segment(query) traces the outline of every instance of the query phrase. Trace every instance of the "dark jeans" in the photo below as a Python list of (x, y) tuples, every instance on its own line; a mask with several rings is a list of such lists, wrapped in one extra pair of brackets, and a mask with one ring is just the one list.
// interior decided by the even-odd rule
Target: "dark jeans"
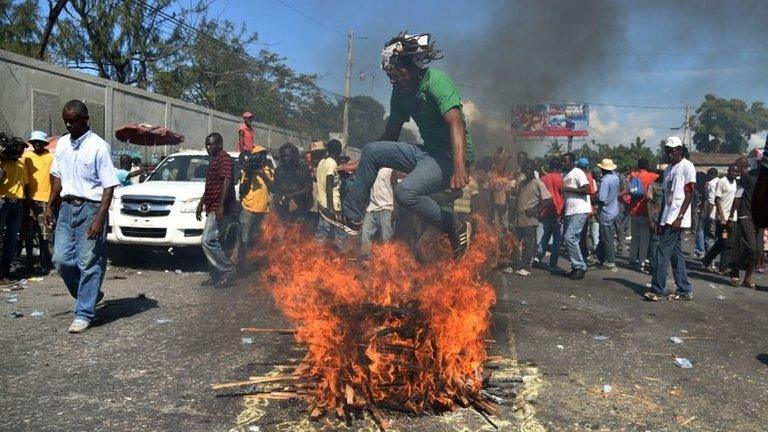
[[(737, 224), (734, 222), (727, 226), (717, 221), (716, 224), (716, 240), (714, 244), (707, 253), (704, 258), (704, 262), (709, 263), (713, 262), (718, 255), (721, 255), (719, 265), (719, 270), (723, 271), (731, 266), (732, 256), (731, 250), (738, 233)], [(724, 240), (722, 236), (724, 232), (727, 232), (728, 238)]]
[(366, 144), (362, 152), (356, 173), (349, 182), (346, 199), (342, 200), (342, 209), (346, 216), (354, 221), (362, 221), (369, 203), (370, 191), (380, 169), (386, 167), (407, 173), (407, 176), (394, 187), (394, 196), (401, 207), (422, 217), (425, 221), (446, 233), (450, 233), (459, 229), (461, 225), (451, 212), (443, 210), (429, 195), (447, 188), (453, 172), (453, 161), (450, 153), (434, 154), (426, 152), (422, 146), (402, 142), (384, 141), (377, 141)]
[(23, 204), (21, 200), (16, 199), (0, 198), (0, 231), (2, 235), (2, 255), (0, 261), (0, 271), (4, 277), (10, 272), (10, 268), (16, 254), (21, 226), (23, 219)]
[(57, 271), (64, 282), (72, 297), (76, 299), (74, 316), (94, 319), (96, 302), (105, 275), (107, 258), (106, 228), (109, 224), (105, 220), (100, 237), (96, 239), (87, 238), (87, 232), (97, 215), (100, 204), (96, 202), (87, 202), (79, 204), (63, 202), (60, 209), (56, 226), (53, 261)]
[(513, 262), (516, 270), (525, 269), (529, 268), (536, 250), (536, 233), (537, 227), (533, 226), (534, 227), (516, 227), (515, 230), (519, 241), (521, 241), (521, 248), (516, 248)]
[(653, 269), (651, 283), (651, 287), (657, 294), (664, 295), (670, 294), (666, 288), (667, 271), (670, 264), (672, 265), (674, 280), (677, 288), (676, 291), (680, 293), (691, 293), (693, 289), (688, 277), (681, 245), (682, 234), (682, 230), (673, 229), (668, 225), (661, 227), (661, 232), (658, 237), (659, 241), (656, 250), (655, 262), (652, 263)]
[(543, 234), (537, 248), (537, 256), (541, 259), (543, 258), (549, 244), (550, 236), (552, 239), (552, 243), (550, 251), (549, 267), (557, 267), (560, 250), (560, 245), (562, 238), (562, 225), (557, 217), (549, 217), (551, 218), (546, 218), (541, 221), (541, 226), (543, 230)]
[[(230, 276), (236, 272), (236, 268), (225, 251), (221, 240), (223, 236), (220, 230), (220, 225), (216, 218), (215, 213), (207, 212), (202, 238), (202, 249), (209, 263), (209, 267), (210, 273), (213, 278), (220, 278)], [(223, 222), (222, 226), (227, 226)]]
[(617, 243), (615, 230), (616, 224), (614, 220), (606, 223), (600, 223), (599, 228), (599, 243), (596, 251), (598, 259), (601, 263), (611, 266), (615, 265), (616, 241)]

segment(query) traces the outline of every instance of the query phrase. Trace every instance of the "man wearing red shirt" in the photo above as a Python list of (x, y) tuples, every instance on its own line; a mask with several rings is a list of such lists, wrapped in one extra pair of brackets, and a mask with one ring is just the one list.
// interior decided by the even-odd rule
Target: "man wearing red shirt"
[(631, 224), (630, 229), (631, 240), (630, 247), (629, 262), (630, 266), (642, 272), (648, 260), (647, 252), (651, 234), (649, 226), (648, 217), (646, 192), (650, 184), (654, 183), (659, 175), (648, 170), (649, 166), (648, 160), (644, 158), (640, 158), (637, 163), (637, 168), (630, 173), (628, 182), (631, 182), (631, 178), (635, 177), (639, 179), (643, 187), (642, 191), (635, 192), (630, 191), (631, 200), (629, 206)]
[(242, 116), (244, 121), (238, 126), (238, 151), (242, 153), (243, 152), (250, 154), (254, 146), (254, 131), (251, 124), (253, 116), (251, 112), (244, 112)]
[(547, 174), (540, 179), (544, 184), (552, 197), (552, 204), (543, 208), (539, 216), (541, 223), (543, 233), (537, 248), (537, 255), (540, 266), (544, 267), (545, 265), (542, 260), (549, 245), (551, 236), (552, 241), (552, 245), (550, 250), (549, 271), (558, 271), (558, 262), (560, 247), (560, 243), (562, 239), (562, 227), (561, 220), (564, 204), (564, 199), (561, 191), (563, 184), (562, 180), (561, 165), (559, 158), (551, 158), (548, 164), (548, 169)]

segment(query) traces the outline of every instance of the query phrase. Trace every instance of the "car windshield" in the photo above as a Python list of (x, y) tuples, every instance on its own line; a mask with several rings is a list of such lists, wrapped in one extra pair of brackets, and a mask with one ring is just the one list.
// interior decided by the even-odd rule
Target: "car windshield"
[(173, 181), (196, 182), (204, 182), (205, 180), (209, 164), (209, 159), (207, 155), (173, 155), (166, 158), (160, 163), (147, 180), (148, 181)]

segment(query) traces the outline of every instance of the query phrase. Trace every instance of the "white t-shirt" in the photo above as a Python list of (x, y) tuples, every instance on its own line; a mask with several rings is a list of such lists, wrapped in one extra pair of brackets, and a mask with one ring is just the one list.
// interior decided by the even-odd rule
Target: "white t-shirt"
[(370, 212), (386, 210), (393, 211), (393, 190), (391, 181), (391, 177), (393, 172), (392, 168), (381, 168), (378, 173), (377, 177), (371, 189), (370, 199), (369, 204), (366, 210)]
[[(564, 195), (565, 202), (564, 209), (564, 215), (568, 216), (576, 214), (588, 214), (592, 211), (590, 199), (589, 195), (579, 194), (570, 192), (566, 192)], [(588, 179), (583, 170), (575, 166), (571, 171), (564, 176), (563, 181), (563, 187), (580, 188), (589, 184)]]
[(707, 201), (712, 207), (709, 215), (710, 219), (715, 220), (717, 216), (716, 212), (715, 203), (715, 196), (716, 188), (717, 184), (720, 179), (716, 177), (706, 183), (706, 197)]
[[(719, 200), (723, 215), (726, 219), (729, 217), (736, 194), (737, 184), (736, 180), (730, 181), (726, 176), (721, 178), (720, 178), (716, 186), (715, 197), (721, 199)], [(735, 211), (734, 214), (730, 219), (732, 221), (737, 221), (737, 216)], [(715, 218), (718, 217), (715, 208)]]
[[(683, 202), (685, 198), (685, 185), (692, 183), (696, 184), (696, 171), (693, 163), (686, 159), (682, 159), (679, 163), (670, 166), (665, 170), (663, 184), (664, 207), (661, 219), (661, 225), (669, 225), (673, 224), (681, 210)], [(691, 221), (692, 205), (689, 205), (680, 225), (681, 228), (691, 228)]]

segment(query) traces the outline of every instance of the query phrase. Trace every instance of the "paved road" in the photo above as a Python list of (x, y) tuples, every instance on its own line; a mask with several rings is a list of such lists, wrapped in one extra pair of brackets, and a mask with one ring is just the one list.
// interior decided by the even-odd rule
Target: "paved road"
[[(106, 283), (107, 300), (100, 308), (96, 327), (83, 335), (66, 334), (73, 304), (59, 278), (52, 274), (18, 292), (17, 303), (10, 305), (2, 292), (0, 346), (0, 431), (58, 431), (113, 430), (120, 431), (335, 430), (337, 424), (308, 422), (300, 404), (289, 402), (265, 404), (240, 398), (213, 397), (209, 384), (268, 373), (273, 362), (302, 355), (286, 335), (258, 335), (250, 346), (241, 343), (240, 326), (282, 327), (287, 325), (265, 292), (248, 281), (224, 291), (201, 287), (203, 263), (164, 256), (145, 256), (131, 268), (110, 267)], [(763, 332), (768, 326), (768, 292), (726, 287), (722, 278), (691, 271), (696, 280), (696, 299), (692, 302), (647, 303), (640, 298), (648, 277), (623, 269), (617, 273), (592, 271), (579, 284), (538, 271), (531, 277), (494, 275), (499, 300), (494, 310), (493, 353), (507, 358), (494, 373), (525, 377), (520, 399), (517, 412), (504, 405), (494, 421), (502, 430), (597, 430), (765, 430), (768, 414), (764, 401), (768, 395), (768, 350)], [(472, 411), (466, 410), (439, 417), (407, 417), (391, 414), (394, 430), (493, 430), (489, 423)], [(681, 369), (673, 364), (674, 355), (691, 359), (694, 369)], [(371, 430), (368, 420), (355, 421), (351, 430)], [(669, 336), (690, 337), (681, 345), (672, 345)], [(4, 315), (16, 309), (26, 315), (12, 320)], [(613, 386), (609, 394), (600, 393), (604, 383)], [(29, 316), (34, 309), (46, 312), (42, 317)], [(608, 335), (607, 341), (595, 341), (593, 335)], [(757, 282), (767, 291), (768, 282), (762, 277)]]

